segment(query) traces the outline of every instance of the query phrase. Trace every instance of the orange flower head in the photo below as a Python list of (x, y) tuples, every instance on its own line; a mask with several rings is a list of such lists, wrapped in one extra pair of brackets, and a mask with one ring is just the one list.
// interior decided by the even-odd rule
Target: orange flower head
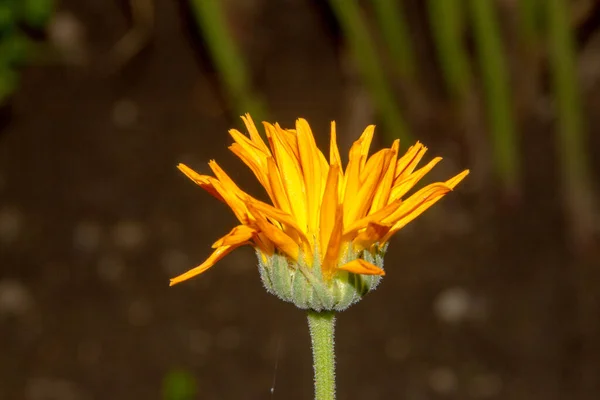
[(234, 142), (230, 148), (252, 171), (271, 199), (271, 204), (260, 201), (245, 192), (212, 160), (209, 165), (215, 176), (200, 175), (182, 163), (177, 167), (190, 179), (230, 207), (240, 223), (213, 245), (214, 251), (203, 264), (171, 280), (172, 286), (207, 270), (232, 250), (244, 244), (251, 244), (257, 251), (261, 276), (267, 290), (303, 309), (324, 310), (342, 310), (357, 301), (367, 292), (373, 290), (383, 275), (383, 258), (390, 237), (434, 204), (455, 187), (470, 171), (464, 171), (445, 182), (433, 183), (404, 198), (407, 193), (442, 159), (438, 157), (416, 170), (427, 149), (418, 142), (400, 157), (398, 139), (389, 147), (369, 156), (369, 150), (375, 127), (370, 125), (350, 148), (348, 165), (343, 169), (336, 139), (335, 125), (332, 121), (329, 161), (317, 147), (310, 126), (305, 119), (297, 119), (295, 129), (283, 129), (277, 124), (264, 123), (268, 145), (264, 142), (250, 116), (246, 114), (243, 119), (249, 134), (245, 135), (236, 130), (229, 130)]

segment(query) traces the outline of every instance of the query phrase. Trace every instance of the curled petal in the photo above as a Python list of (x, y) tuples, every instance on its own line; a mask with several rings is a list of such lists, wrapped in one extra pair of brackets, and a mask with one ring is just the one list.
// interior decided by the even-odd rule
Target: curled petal
[(228, 245), (238, 245), (248, 241), (258, 232), (254, 229), (246, 225), (238, 225), (231, 230), (230, 233), (219, 239), (213, 244), (212, 248), (216, 248)]
[(362, 259), (357, 259), (338, 267), (339, 270), (343, 270), (357, 274), (366, 275), (373, 275), (384, 276), (386, 271)]
[(255, 223), (262, 234), (264, 234), (268, 239), (271, 242), (280, 250), (294, 260), (297, 261), (299, 256), (299, 246), (293, 239), (280, 229), (269, 223), (263, 215), (252, 204), (248, 204), (248, 207), (252, 213), (256, 218)]
[(188, 178), (198, 185), (204, 189), (220, 201), (225, 202), (223, 198), (214, 187), (211, 181), (212, 177), (204, 175), (199, 174), (185, 164), (180, 163), (177, 167), (181, 172), (185, 174)]
[(217, 262), (234, 249), (244, 243), (240, 243), (234, 246), (232, 245), (223, 246), (216, 249), (208, 258), (205, 262), (198, 266), (174, 278), (170, 279), (170, 286), (174, 285), (189, 279), (200, 274), (204, 272), (213, 266)]

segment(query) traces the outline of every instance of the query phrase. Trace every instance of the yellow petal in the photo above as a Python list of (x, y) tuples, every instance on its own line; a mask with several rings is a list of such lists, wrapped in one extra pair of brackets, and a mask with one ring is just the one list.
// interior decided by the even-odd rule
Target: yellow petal
[(370, 125), (365, 128), (365, 129), (359, 139), (360, 143), (360, 152), (363, 157), (365, 157), (365, 161), (368, 154), (369, 150), (374, 134), (375, 127), (374, 125)]
[(392, 223), (393, 225), (381, 242), (383, 243), (389, 240), (390, 237), (433, 205), (449, 192), (463, 179), (468, 175), (469, 170), (465, 170), (459, 174), (444, 183), (435, 183), (427, 186), (416, 193), (409, 197), (395, 213), (386, 219), (385, 223)]
[(453, 189), (459, 184), (470, 172), (471, 171), (467, 169), (462, 172), (454, 177), (446, 181), (446, 185)]
[(269, 184), (271, 188), (272, 194), (272, 200), (274, 205), (279, 208), (290, 215), (292, 211), (288, 197), (283, 186), (281, 177), (280, 172), (275, 161), (273, 157), (269, 157), (267, 160), (267, 165)]
[(319, 159), (318, 150), (311, 130), (306, 120), (299, 118), (296, 122), (296, 129), (301, 166), (304, 178), (304, 185), (306, 189), (307, 217), (308, 231), (309, 235), (314, 235), (318, 232), (319, 214), (319, 210), (321, 199), (321, 189), (322, 181), (321, 164)]
[(170, 286), (171, 286), (189, 279), (202, 273), (210, 268), (217, 262), (234, 249), (242, 244), (242, 242), (236, 246), (223, 246), (216, 249), (208, 258), (205, 262), (198, 266), (174, 278), (170, 279)]
[(370, 212), (371, 213), (378, 211), (388, 204), (393, 182), (395, 175), (395, 171), (399, 147), (399, 141), (397, 138), (390, 149), (390, 156), (386, 166), (383, 172), (383, 177), (376, 190), (373, 200)]
[(372, 200), (375, 194), (375, 189), (380, 182), (386, 157), (389, 157), (390, 149), (385, 149), (385, 151), (381, 151), (373, 155), (365, 167), (365, 169), (371, 171), (364, 176), (365, 180), (360, 182), (357, 192), (353, 193), (346, 193), (344, 200), (344, 226), (349, 226), (352, 222), (365, 216), (369, 209), (371, 208)]
[(307, 216), (306, 193), (304, 185), (304, 179), (296, 158), (292, 151), (283, 140), (279, 132), (277, 132), (273, 126), (269, 124), (265, 124), (271, 145), (280, 174), (282, 182), (284, 188), (292, 210), (292, 214), (296, 220), (299, 227), (305, 232), (307, 227)]
[(440, 157), (436, 157), (423, 167), (407, 176), (401, 181), (394, 185), (391, 191), (390, 199), (393, 200), (401, 198), (403, 196), (419, 182), (433, 167), (443, 159)]
[(320, 210), (320, 232), (319, 230), (320, 240), (319, 244), (320, 248), (321, 260), (323, 260), (325, 256), (327, 247), (335, 224), (336, 216), (336, 211), (338, 207), (338, 201), (339, 165), (333, 164), (330, 169), (328, 175), (325, 189)]
[(253, 152), (238, 143), (234, 143), (228, 148), (249, 167), (259, 182), (265, 189), (265, 190), (273, 201), (272, 192), (267, 171), (266, 157), (261, 152), (260, 154), (256, 151)]
[(366, 261), (361, 259), (356, 259), (337, 268), (343, 270), (357, 274), (366, 275), (373, 275), (384, 276), (386, 271)]

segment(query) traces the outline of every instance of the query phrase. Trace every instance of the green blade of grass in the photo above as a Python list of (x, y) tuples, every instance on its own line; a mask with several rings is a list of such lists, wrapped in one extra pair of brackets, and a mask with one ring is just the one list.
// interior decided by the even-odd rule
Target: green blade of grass
[(401, 4), (394, 0), (373, 0), (372, 4), (374, 8), (378, 24), (380, 26), (386, 45), (401, 77), (407, 79), (414, 78), (416, 69), (414, 56), (405, 16)]
[(520, 0), (516, 2), (521, 36), (527, 46), (530, 47), (534, 46), (538, 39), (539, 39), (541, 26), (540, 27), (542, 9), (540, 0)]
[(395, 99), (385, 75), (376, 51), (368, 32), (367, 27), (356, 0), (329, 0), (332, 9), (339, 21), (345, 37), (352, 51), (353, 56), (373, 100), (382, 118), (387, 137), (390, 141), (398, 137), (405, 143), (412, 143), (413, 141), (404, 121), (397, 107)]
[(468, 93), (471, 85), (470, 80), (469, 60), (462, 40), (463, 20), (464, 9), (462, 0), (428, 0), (428, 12), (432, 33), (443, 74), (448, 90), (453, 97), (464, 100)]
[(217, 0), (190, 0), (196, 22), (208, 46), (212, 58), (228, 96), (239, 114), (250, 112), (255, 120), (262, 121), (265, 114), (264, 107), (261, 101), (252, 93), (244, 61), (238, 50), (231, 34), (227, 27), (221, 7), (222, 3)]
[(487, 115), (492, 136), (492, 147), (494, 166), (499, 177), (508, 193), (515, 191), (519, 180), (520, 170), (518, 154), (518, 145), (509, 89), (510, 85), (498, 23), (494, 7), (496, 3), (492, 0), (470, 0), (470, 13), (474, 31), (477, 50), (486, 101)]
[(573, 34), (569, 24), (569, 11), (566, 4), (563, 0), (546, 0), (546, 13), (553, 81), (558, 117), (557, 147), (560, 154), (563, 186), (569, 212), (577, 240), (588, 240), (593, 233), (594, 216), (589, 154), (586, 147), (586, 141), (581, 99), (576, 76), (575, 55), (575, 48)]

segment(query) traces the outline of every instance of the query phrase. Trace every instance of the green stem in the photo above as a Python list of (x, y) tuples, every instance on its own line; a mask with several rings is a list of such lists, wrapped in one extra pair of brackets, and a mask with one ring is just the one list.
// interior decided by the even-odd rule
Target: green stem
[(335, 364), (334, 341), (335, 313), (330, 311), (320, 312), (308, 311), (308, 320), (312, 345), (315, 382), (315, 400), (335, 400)]

